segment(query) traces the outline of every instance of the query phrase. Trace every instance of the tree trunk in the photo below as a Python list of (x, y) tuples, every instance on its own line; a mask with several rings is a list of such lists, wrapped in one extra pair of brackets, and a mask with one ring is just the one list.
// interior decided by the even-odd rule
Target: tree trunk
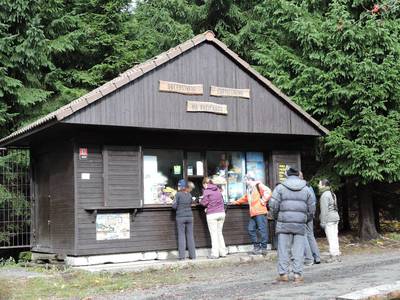
[(351, 228), (349, 214), (349, 195), (350, 195), (349, 191), (350, 183), (346, 180), (343, 187), (342, 188), (342, 215), (343, 227), (343, 231), (351, 231)]
[(374, 219), (376, 228), (378, 233), (381, 233), (380, 220), (380, 206), (378, 200), (375, 198), (373, 198), (373, 209), (375, 214), (375, 218)]
[(359, 235), (362, 240), (368, 240), (375, 239), (379, 237), (379, 235), (376, 229), (375, 222), (375, 218), (374, 214), (373, 205), (372, 193), (369, 185), (361, 185), (359, 188), (360, 192), (359, 193)]

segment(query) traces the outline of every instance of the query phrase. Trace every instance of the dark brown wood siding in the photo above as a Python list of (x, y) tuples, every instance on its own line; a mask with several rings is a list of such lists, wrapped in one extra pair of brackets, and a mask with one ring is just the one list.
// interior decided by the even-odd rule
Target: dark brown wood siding
[[(118, 240), (96, 241), (96, 225), (92, 221), (91, 214), (86, 212), (79, 214), (78, 247), (77, 255), (86, 255), (123, 253), (147, 251), (168, 250), (177, 250), (177, 236), (175, 220), (175, 212), (170, 208), (155, 209), (149, 208), (145, 208), (137, 214), (134, 220), (131, 224), (130, 240)], [(233, 207), (228, 210), (226, 220), (224, 226), (224, 234), (226, 245), (248, 244), (250, 242), (247, 231), (247, 227), (249, 216), (248, 207)], [(206, 222), (206, 217), (202, 208), (193, 208), (194, 220), (194, 231), (196, 246), (197, 248), (210, 247), (211, 244)]]
[(45, 252), (69, 254), (74, 254), (74, 236), (75, 230), (74, 207), (74, 173), (72, 144), (52, 142), (37, 148), (33, 152), (34, 183), (35, 189), (34, 195), (35, 199), (34, 222), (36, 229), (33, 250)]
[[(204, 43), (152, 71), (96, 102), (66, 118), (63, 122), (70, 123), (168, 129), (201, 130), (207, 131), (286, 134), (319, 136), (321, 134), (301, 116), (266, 88), (213, 45)], [(196, 96), (183, 95), (175, 93), (159, 92), (159, 80), (163, 80), (184, 83), (204, 84), (204, 95)], [(226, 104), (228, 108), (228, 116), (207, 113), (186, 113), (186, 104), (187, 100), (211, 101), (220, 104)], [(250, 88), (251, 100), (231, 97), (218, 97), (210, 96), (210, 85), (235, 88)]]

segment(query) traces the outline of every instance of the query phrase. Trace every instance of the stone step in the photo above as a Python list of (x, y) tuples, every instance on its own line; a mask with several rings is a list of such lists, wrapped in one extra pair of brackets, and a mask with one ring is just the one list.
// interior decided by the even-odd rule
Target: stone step
[(374, 287), (364, 289), (343, 295), (336, 298), (338, 300), (381, 300), (400, 299), (400, 281), (396, 281), (395, 283), (391, 284), (386, 284)]

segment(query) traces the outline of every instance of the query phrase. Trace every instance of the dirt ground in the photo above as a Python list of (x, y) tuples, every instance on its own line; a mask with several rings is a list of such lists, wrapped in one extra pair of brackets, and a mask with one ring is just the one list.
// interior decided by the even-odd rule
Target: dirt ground
[[(196, 271), (188, 283), (170, 286), (156, 287), (149, 289), (90, 298), (98, 300), (111, 299), (117, 300), (124, 299), (255, 299), (333, 299), (337, 296), (368, 287), (394, 282), (400, 280), (400, 250), (390, 250), (368, 255), (362, 254), (355, 254), (344, 256), (341, 263), (326, 263), (305, 267), (305, 283), (301, 285), (295, 285), (294, 283), (274, 284), (273, 280), (276, 275), (276, 262), (268, 262), (235, 266), (226, 266), (217, 270), (201, 269)], [(197, 276), (203, 278), (197, 281)]]
[[(276, 262), (273, 254), (266, 258), (245, 262), (241, 260), (229, 261), (218, 260), (208, 264), (193, 264), (183, 269), (173, 265), (159, 270), (150, 270), (138, 272), (132, 272), (122, 269), (116, 272), (104, 272), (92, 273), (68, 268), (64, 270), (43, 270), (39, 268), (24, 268), (20, 266), (0, 267), (0, 299), (68, 299), (103, 300), (142, 299), (333, 299), (340, 295), (365, 288), (400, 281), (400, 235), (387, 235), (378, 240), (361, 242), (351, 235), (342, 235), (340, 239), (343, 255), (341, 263), (323, 263), (305, 268), (305, 283), (297, 286), (293, 282), (282, 284), (272, 284), (276, 275)], [(318, 239), (321, 251), (326, 251), (327, 247), (325, 239)]]

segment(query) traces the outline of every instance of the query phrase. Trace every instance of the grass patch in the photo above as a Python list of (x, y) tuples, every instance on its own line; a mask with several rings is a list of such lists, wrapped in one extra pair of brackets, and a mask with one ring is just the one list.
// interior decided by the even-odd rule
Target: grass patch
[[(195, 276), (190, 274), (194, 270), (170, 268), (166, 270), (148, 271), (137, 273), (91, 273), (84, 271), (71, 270), (63, 272), (54, 273), (49, 277), (40, 277), (28, 279), (23, 279), (5, 280), (0, 287), (8, 297), (3, 299), (45, 299), (49, 297), (56, 298), (64, 298), (75, 297), (82, 298), (102, 294), (123, 292), (137, 289), (156, 288), (161, 286), (178, 284), (190, 281)], [(20, 286), (24, 286), (23, 290)]]
[(393, 240), (398, 241), (400, 241), (400, 233), (393, 233), (395, 232), (386, 234), (386, 237)]

